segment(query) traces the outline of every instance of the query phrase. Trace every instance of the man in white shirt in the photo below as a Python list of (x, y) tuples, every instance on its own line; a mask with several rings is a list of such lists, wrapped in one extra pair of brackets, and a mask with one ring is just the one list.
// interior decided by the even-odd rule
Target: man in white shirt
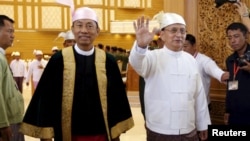
[(41, 50), (37, 50), (34, 52), (36, 56), (36, 59), (35, 59), (31, 62), (29, 66), (27, 75), (26, 80), (26, 84), (28, 87), (29, 83), (30, 80), (32, 75), (33, 80), (32, 78), (32, 80), (34, 88), (34, 90), (35, 90), (38, 83), (40, 79), (45, 67), (46, 67), (48, 61), (43, 59), (43, 52)]
[(207, 134), (208, 125), (211, 124), (206, 98), (204, 90), (196, 61), (191, 55), (183, 51), (182, 48), (185, 40), (186, 32), (186, 24), (184, 20), (180, 15), (173, 13), (165, 13), (161, 12), (155, 16), (160, 25), (160, 36), (164, 43), (163, 48), (155, 50), (148, 51), (148, 45), (157, 31), (149, 32), (149, 19), (145, 20), (143, 16), (137, 19), (137, 22), (134, 23), (134, 27), (136, 35), (136, 41), (131, 51), (129, 58), (129, 62), (138, 74), (144, 78), (145, 82), (145, 91), (144, 95), (145, 109), (145, 115), (147, 134), (147, 141), (159, 141), (163, 140), (174, 141), (178, 140), (193, 141), (198, 141), (198, 135), (196, 130), (200, 131), (199, 136), (202, 140), (206, 140), (208, 135)]
[(191, 54), (196, 60), (198, 64), (198, 65), (202, 80), (206, 96), (207, 96), (207, 101), (209, 109), (210, 111), (211, 109), (211, 103), (209, 93), (211, 78), (212, 77), (218, 80), (219, 82), (224, 83), (229, 79), (229, 72), (224, 71), (220, 68), (218, 66), (212, 59), (204, 54), (199, 53), (196, 47), (196, 40), (194, 36), (190, 34), (187, 34), (186, 37), (185, 44), (184, 42), (183, 50)]
[(18, 52), (13, 52), (12, 54), (14, 58), (14, 60), (12, 60), (10, 64), (10, 68), (12, 72), (14, 78), (21, 93), (23, 92), (23, 80), (26, 75), (27, 71), (26, 65), (24, 61), (25, 60), (20, 59), (20, 53)]

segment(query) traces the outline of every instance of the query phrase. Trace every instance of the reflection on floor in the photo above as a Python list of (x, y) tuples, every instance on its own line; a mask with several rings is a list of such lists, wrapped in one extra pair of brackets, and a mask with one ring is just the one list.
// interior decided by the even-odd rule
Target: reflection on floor
[[(134, 120), (135, 124), (135, 126), (127, 132), (121, 135), (120, 140), (123, 141), (146, 141), (146, 137), (144, 125), (144, 121), (143, 117), (141, 113), (141, 110), (138, 96), (138, 92), (128, 92), (128, 96), (130, 103)], [(23, 87), (23, 94), (25, 102), (25, 106), (26, 108), (29, 103), (31, 98), (31, 87), (27, 87), (25, 84)], [(40, 139), (34, 138), (27, 136), (25, 136), (25, 141), (40, 141)]]

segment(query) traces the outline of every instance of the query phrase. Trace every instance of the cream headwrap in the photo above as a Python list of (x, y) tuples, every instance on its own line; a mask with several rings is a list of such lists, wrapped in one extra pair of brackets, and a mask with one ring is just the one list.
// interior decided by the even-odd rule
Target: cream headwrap
[(20, 54), (17, 50), (16, 52), (12, 52), (11, 56), (20, 56)]
[(40, 50), (34, 50), (33, 53), (35, 55), (43, 55), (43, 52)]
[(74, 40), (75, 38), (73, 33), (72, 30), (70, 30), (66, 32), (61, 32), (59, 33), (57, 38), (62, 37), (65, 39), (63, 40)]
[(160, 12), (153, 17), (153, 20), (157, 20), (158, 21), (160, 25), (160, 29), (161, 29), (172, 24), (176, 24), (177, 23), (181, 24), (186, 25), (185, 21), (182, 16), (179, 15), (175, 13), (165, 13), (162, 11)]
[(56, 46), (54, 46), (53, 48), (52, 46), (52, 51), (58, 50), (60, 49)]

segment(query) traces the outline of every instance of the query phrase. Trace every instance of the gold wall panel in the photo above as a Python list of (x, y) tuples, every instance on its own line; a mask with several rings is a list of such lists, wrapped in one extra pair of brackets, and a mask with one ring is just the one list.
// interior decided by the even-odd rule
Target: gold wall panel
[(145, 0), (142, 0), (141, 3), (141, 8), (145, 8)]
[(115, 7), (115, 2), (116, 1), (112, 0), (107, 1), (109, 2), (109, 5), (113, 7), (114, 5)]
[(146, 8), (147, 6), (147, 8), (151, 8), (152, 6), (152, 0), (147, 0)]
[(141, 0), (123, 0), (122, 3), (123, 1), (122, 5), (123, 7), (127, 7), (138, 8), (142, 7), (142, 5)]
[(185, 1), (190, 1), (188, 0), (163, 0), (164, 2), (164, 6), (163, 4), (164, 8), (164, 11), (167, 12), (172, 12), (177, 13), (183, 16), (184, 16), (185, 6)]
[(101, 30), (105, 30), (103, 24), (104, 26), (103, 19), (102, 17), (104, 16), (104, 14), (103, 9), (99, 8), (93, 8), (97, 14), (97, 15), (99, 18), (98, 19), (98, 23)]
[(107, 30), (109, 29), (109, 22), (107, 16), (108, 18), (108, 10), (106, 8), (104, 11), (104, 17), (105, 15), (104, 21), (105, 19), (104, 24), (104, 29)]
[(9, 17), (14, 19), (15, 18), (14, 15), (14, 6), (12, 5), (1, 5), (0, 12), (2, 14), (9, 16)]
[(34, 29), (33, 24), (34, 26), (33, 22), (33, 18), (31, 17), (35, 17), (33, 15), (35, 12), (32, 11), (32, 7), (31, 6), (27, 6), (26, 9), (26, 16), (25, 14), (26, 20), (26, 24), (27, 22), (26, 27), (28, 29)]
[(18, 11), (17, 9), (18, 13), (18, 28), (24, 28), (24, 24), (23, 21), (24, 23), (23, 16), (24, 18), (23, 11), (23, 6), (18, 6)]
[(115, 11), (114, 10), (109, 10), (110, 12), (109, 16), (110, 15), (109, 17), (111, 22), (112, 21), (115, 20)]
[(69, 29), (70, 26), (71, 28), (71, 23), (72, 19), (70, 15), (72, 13), (68, 12), (70, 10), (67, 8), (63, 8), (64, 15), (63, 18), (64, 16), (64, 21), (70, 21), (68, 22), (63, 22), (64, 24), (64, 29)]
[(83, 5), (82, 2), (82, 0), (75, 0), (75, 5)]
[(55, 0), (41, 0), (41, 2), (48, 3), (55, 3)]
[(84, 5), (103, 5), (103, 0), (84, 0), (83, 3), (84, 1)]
[(33, 20), (35, 24), (35, 29), (38, 29), (39, 27), (39, 19), (40, 19), (38, 15), (38, 6), (35, 6), (34, 9), (34, 16)]
[[(185, 6), (184, 16), (187, 26), (186, 25), (187, 31), (188, 33), (193, 34), (195, 37), (199, 37), (197, 36), (198, 32), (198, 5), (197, 7), (198, 3), (197, 0), (188, 0), (188, 1), (186, 0), (184, 4)], [(199, 43), (199, 39), (197, 38), (197, 46)]]
[(47, 6), (43, 6), (41, 9), (41, 20), (42, 18), (40, 29), (62, 29), (62, 15), (61, 11), (62, 12), (60, 7)]

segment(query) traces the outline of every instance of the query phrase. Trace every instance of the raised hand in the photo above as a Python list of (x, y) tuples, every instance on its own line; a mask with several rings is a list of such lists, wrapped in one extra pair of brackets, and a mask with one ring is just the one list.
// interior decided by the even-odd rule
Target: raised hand
[(142, 16), (140, 17), (133, 23), (134, 25), (134, 29), (136, 34), (136, 38), (138, 46), (142, 48), (146, 48), (149, 43), (153, 40), (154, 36), (157, 32), (157, 30), (155, 27), (151, 33), (149, 30), (149, 21), (148, 17), (146, 20), (144, 16)]
[(247, 7), (245, 3), (241, 2), (238, 2), (234, 4), (237, 8), (236, 10), (237, 10), (240, 16), (242, 16), (247, 15), (245, 16), (249, 15), (249, 12)]

